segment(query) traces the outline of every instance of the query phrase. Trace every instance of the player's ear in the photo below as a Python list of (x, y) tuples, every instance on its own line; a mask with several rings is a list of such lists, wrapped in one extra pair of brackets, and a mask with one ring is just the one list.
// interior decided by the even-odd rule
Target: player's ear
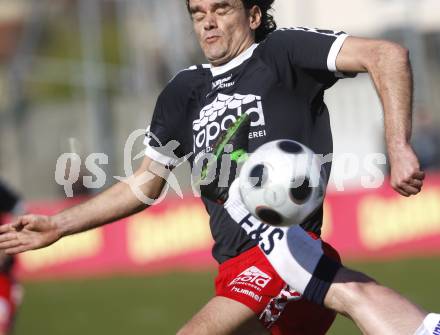
[(249, 21), (250, 27), (254, 32), (261, 24), (262, 13), (260, 7), (256, 5), (254, 5), (249, 11)]

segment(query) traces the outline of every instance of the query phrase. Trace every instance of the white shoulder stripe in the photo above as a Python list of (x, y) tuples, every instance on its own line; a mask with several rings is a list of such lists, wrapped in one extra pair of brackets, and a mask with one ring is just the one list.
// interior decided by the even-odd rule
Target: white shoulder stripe
[(338, 36), (334, 42), (333, 43), (330, 49), (327, 60), (327, 67), (329, 71), (334, 72), (338, 72), (336, 65), (336, 60), (339, 53), (342, 47), (344, 42), (348, 36), (347, 34), (343, 34), (343, 35)]
[(330, 36), (334, 36), (336, 37), (346, 33), (342, 31), (325, 30), (316, 28), (298, 27), (291, 27), (289, 28), (280, 28), (276, 30), (279, 31), (301, 31), (314, 33), (324, 35)]
[(191, 70), (197, 70), (199, 67), (200, 66), (204, 69), (209, 69), (211, 68), (211, 64), (203, 64), (199, 65), (193, 65), (179, 72)]
[[(181, 70), (176, 73), (169, 81), (170, 82), (174, 80), (180, 73), (188, 71), (194, 71), (198, 69), (198, 65), (193, 65), (189, 67)], [(211, 65), (209, 64), (201, 64), (202, 68), (207, 69), (211, 68)]]
[(147, 145), (145, 149), (145, 156), (146, 156), (159, 163), (165, 166), (170, 166), (174, 165), (175, 161), (174, 159), (163, 154), (159, 152), (154, 148), (149, 145)]

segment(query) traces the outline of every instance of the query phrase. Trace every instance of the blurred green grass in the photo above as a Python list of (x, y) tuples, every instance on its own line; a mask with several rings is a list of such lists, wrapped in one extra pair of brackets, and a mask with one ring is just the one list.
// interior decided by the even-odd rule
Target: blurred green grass
[[(100, 334), (112, 335), (127, 334), (133, 335), (142, 334), (174, 334), (179, 327), (211, 297), (214, 291), (213, 282), (215, 271), (210, 272), (180, 273), (170, 273), (154, 276), (132, 277), (120, 277), (101, 279), (25, 283), (25, 299), (19, 314), (15, 331), (16, 335), (33, 334), (57, 335)], [(440, 302), (438, 298), (438, 286), (440, 282), (440, 258), (425, 258), (376, 263), (350, 263), (348, 266), (364, 271), (384, 284), (393, 288), (429, 310), (440, 312)], [(360, 334), (351, 322), (339, 316), (329, 334), (333, 335)]]

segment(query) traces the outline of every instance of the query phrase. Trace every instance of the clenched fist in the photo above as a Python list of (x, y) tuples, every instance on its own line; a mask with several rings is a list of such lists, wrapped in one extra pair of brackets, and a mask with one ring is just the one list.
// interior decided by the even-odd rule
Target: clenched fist
[(407, 197), (418, 194), (421, 190), (425, 176), (424, 172), (420, 170), (419, 161), (410, 145), (406, 145), (390, 153), (391, 175), (391, 185), (395, 191), (402, 195)]

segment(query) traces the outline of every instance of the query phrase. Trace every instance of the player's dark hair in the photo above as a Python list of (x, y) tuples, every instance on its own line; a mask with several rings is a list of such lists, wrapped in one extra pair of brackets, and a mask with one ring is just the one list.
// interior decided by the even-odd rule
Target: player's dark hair
[[(267, 35), (276, 30), (277, 26), (273, 16), (269, 12), (273, 9), (272, 7), (275, 0), (241, 0), (243, 3), (246, 10), (250, 10), (254, 6), (258, 6), (262, 13), (261, 23), (259, 27), (255, 30), (255, 41), (258, 43), (265, 39)], [(191, 0), (186, 0), (186, 5), (189, 12), (189, 1)]]
[(257, 43), (261, 42), (263, 40), (272, 32), (276, 30), (277, 26), (273, 16), (268, 12), (272, 10), (273, 4), (275, 0), (242, 0), (243, 3), (246, 9), (249, 10), (254, 6), (258, 6), (262, 13), (261, 23), (259, 27), (255, 30), (255, 39)]

